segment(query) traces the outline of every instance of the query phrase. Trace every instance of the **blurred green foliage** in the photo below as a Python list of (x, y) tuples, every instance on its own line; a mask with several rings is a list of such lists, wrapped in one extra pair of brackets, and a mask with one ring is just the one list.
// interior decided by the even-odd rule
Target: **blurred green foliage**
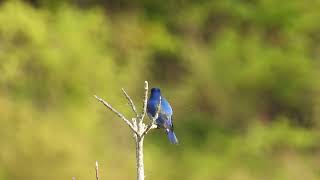
[(159, 0), (150, 1), (142, 0), (127, 1), (75, 0), (62, 1), (46, 0), (36, 0), (20, 1), (15, 0), (2, 2), (0, 8), (0, 179), (71, 179), (72, 175), (80, 179), (94, 179), (94, 161), (99, 160), (101, 167), (101, 179), (135, 179), (134, 145), (127, 127), (93, 98), (94, 94), (102, 96), (129, 118), (133, 115), (119, 89), (124, 87), (140, 107), (143, 91), (143, 81), (148, 80), (152, 86), (160, 86), (174, 108), (174, 118), (176, 133), (181, 143), (178, 147), (170, 145), (162, 131), (155, 131), (146, 138), (145, 160), (147, 179), (229, 179), (233, 180), (274, 179), (295, 180), (320, 178), (319, 157), (320, 94), (319, 71), (320, 46), (319, 1), (277, 1), (273, 0), (243, 1), (230, 0), (220, 1), (201, 0), (197, 2), (188, 0), (163, 2)]

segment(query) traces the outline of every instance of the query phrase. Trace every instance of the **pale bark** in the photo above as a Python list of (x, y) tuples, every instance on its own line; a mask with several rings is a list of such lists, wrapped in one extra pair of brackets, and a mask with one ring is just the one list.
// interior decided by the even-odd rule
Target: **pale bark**
[[(144, 171), (143, 148), (143, 144), (145, 135), (151, 130), (156, 128), (157, 126), (155, 122), (158, 116), (159, 116), (161, 101), (161, 97), (160, 100), (157, 110), (156, 115), (152, 118), (152, 122), (147, 125), (143, 122), (144, 118), (147, 113), (148, 83), (149, 82), (145, 81), (144, 91), (145, 89), (143, 104), (142, 110), (143, 109), (142, 113), (139, 115), (133, 102), (129, 95), (126, 92), (122, 87), (122, 90), (132, 109), (136, 116), (136, 117), (132, 118), (132, 119), (131, 123), (124, 115), (119, 112), (114, 108), (107, 102), (101, 98), (97, 97), (99, 96), (93, 96), (97, 99), (110, 110), (113, 112), (128, 125), (134, 134), (134, 137), (136, 145), (136, 162), (137, 176), (137, 180), (144, 180), (145, 176)], [(98, 171), (98, 164), (96, 164), (96, 179), (99, 180)]]

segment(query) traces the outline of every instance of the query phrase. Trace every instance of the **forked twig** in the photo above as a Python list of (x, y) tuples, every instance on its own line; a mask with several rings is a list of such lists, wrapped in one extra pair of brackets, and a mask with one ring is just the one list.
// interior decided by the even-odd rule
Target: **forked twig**
[[(157, 127), (156, 124), (156, 120), (158, 117), (161, 110), (161, 96), (159, 103), (157, 107), (157, 111), (154, 117), (152, 117), (152, 123), (148, 126), (146, 126), (143, 122), (143, 120), (147, 112), (148, 90), (148, 83), (149, 82), (145, 81), (144, 91), (145, 89), (143, 104), (143, 110), (140, 116), (131, 98), (130, 97), (122, 87), (122, 90), (125, 96), (129, 102), (129, 104), (136, 115), (136, 118), (132, 118), (132, 122), (131, 122), (122, 114), (115, 109), (107, 102), (95, 95), (94, 97), (98, 100), (119, 117), (128, 125), (135, 134), (136, 150), (136, 158), (137, 176), (137, 180), (144, 180), (145, 177), (144, 174), (143, 149), (143, 143), (144, 137), (149, 131), (155, 127)], [(99, 180), (98, 169), (98, 162), (96, 162), (96, 180)]]
[(144, 118), (147, 110), (147, 106), (148, 96), (148, 83), (149, 82), (145, 81), (145, 87), (144, 85), (145, 92), (144, 96), (143, 111), (141, 117), (138, 119), (141, 121), (143, 121)]
[(121, 89), (124, 94), (129, 102), (129, 104), (131, 107), (134, 113), (136, 114), (137, 118), (139, 118), (139, 115), (136, 108), (135, 103), (134, 105), (133, 101), (124, 89), (123, 87), (122, 89)]
[(103, 104), (107, 107), (119, 117), (129, 126), (134, 133), (138, 134), (136, 129), (133, 126), (129, 120), (124, 117), (124, 115), (123, 115), (115, 109), (107, 102), (103, 100), (104, 99), (97, 97), (99, 96), (94, 95), (95, 98), (97, 99)]

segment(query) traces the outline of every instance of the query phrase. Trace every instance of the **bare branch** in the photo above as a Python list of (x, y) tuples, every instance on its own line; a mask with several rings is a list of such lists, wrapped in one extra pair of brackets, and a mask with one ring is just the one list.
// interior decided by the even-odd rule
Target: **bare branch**
[(95, 166), (96, 180), (99, 180), (99, 169), (98, 162), (97, 160)]
[(139, 115), (136, 109), (136, 108), (135, 104), (134, 104), (132, 99), (130, 97), (126, 92), (123, 87), (122, 89), (121, 89), (129, 102), (130, 105), (135, 114), (136, 114), (136, 115), (138, 119)]
[[(160, 96), (160, 101), (157, 107), (157, 111), (155, 115), (156, 116), (152, 118), (152, 123), (148, 126), (146, 126), (143, 122), (143, 120), (147, 112), (148, 90), (148, 83), (149, 82), (145, 81), (144, 91), (145, 89), (143, 104), (143, 110), (141, 114), (141, 115), (138, 113), (135, 105), (130, 97), (122, 87), (122, 90), (125, 96), (129, 102), (129, 104), (136, 115), (136, 118), (132, 118), (132, 122), (131, 122), (123, 115), (115, 109), (107, 102), (95, 95), (94, 97), (98, 100), (105, 106), (123, 120), (131, 129), (134, 133), (134, 138), (136, 142), (136, 158), (137, 176), (137, 180), (144, 180), (145, 177), (144, 174), (143, 149), (143, 145), (144, 137), (150, 130), (155, 128), (157, 127), (156, 123), (156, 119), (158, 118), (161, 108), (161, 98)], [(99, 180), (98, 163), (97, 161), (96, 164), (96, 180)]]
[(144, 118), (147, 110), (147, 102), (148, 98), (147, 100), (148, 96), (148, 81), (145, 81), (145, 86), (144, 87), (145, 91), (144, 100), (143, 107), (143, 111), (141, 116), (140, 121), (143, 121)]
[(138, 134), (136, 129), (133, 126), (129, 120), (124, 117), (124, 115), (123, 115), (115, 109), (107, 102), (103, 100), (104, 99), (97, 97), (99, 96), (94, 95), (94, 97), (98, 100), (113, 112), (125, 122), (131, 129), (134, 133)]
[(144, 135), (148, 134), (149, 131), (155, 129), (159, 128), (157, 127), (159, 126), (155, 123), (148, 125), (147, 126), (147, 127), (142, 135), (142, 136), (146, 136)]
[(159, 104), (157, 106), (157, 111), (154, 117), (152, 117), (152, 123), (149, 125), (148, 126), (144, 131), (141, 136), (143, 137), (145, 135), (152, 129), (153, 129), (157, 128), (156, 121), (156, 119), (158, 119), (160, 111), (161, 111), (161, 103), (162, 99), (160, 95), (159, 100)]
[[(137, 124), (136, 118), (132, 118), (132, 122), (134, 129), (138, 129)], [(133, 136), (136, 140), (138, 136), (138, 133), (134, 133)]]

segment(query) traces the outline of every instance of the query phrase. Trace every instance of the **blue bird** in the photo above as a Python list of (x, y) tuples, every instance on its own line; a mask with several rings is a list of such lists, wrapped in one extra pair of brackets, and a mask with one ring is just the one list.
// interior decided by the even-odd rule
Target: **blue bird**
[(178, 144), (178, 140), (176, 136), (175, 135), (172, 120), (172, 116), (173, 112), (171, 107), (168, 101), (162, 96), (159, 88), (152, 88), (150, 97), (147, 103), (147, 113), (150, 119), (152, 119), (156, 114), (159, 103), (161, 96), (161, 105), (159, 115), (156, 121), (158, 128), (164, 128), (166, 132), (170, 142), (173, 144)]

